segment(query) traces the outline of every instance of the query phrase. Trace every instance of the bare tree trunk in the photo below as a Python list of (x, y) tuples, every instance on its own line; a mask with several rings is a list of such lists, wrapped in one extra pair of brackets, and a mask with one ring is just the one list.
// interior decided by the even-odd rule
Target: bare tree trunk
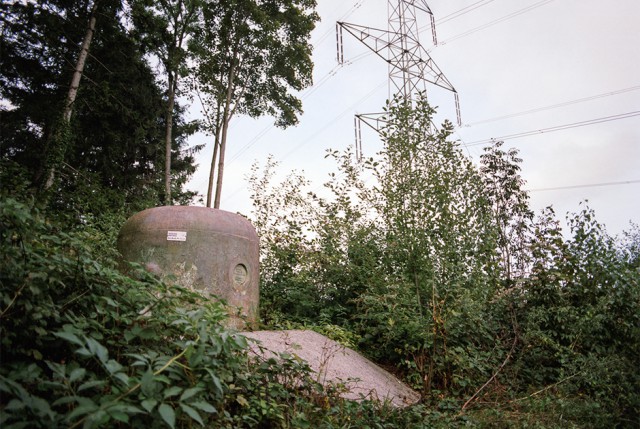
[(177, 72), (174, 76), (173, 72), (168, 72), (168, 103), (166, 113), (165, 154), (165, 205), (171, 205), (172, 201), (171, 194), (171, 160), (172, 138), (173, 113), (175, 102), (175, 95), (177, 84)]
[(236, 62), (234, 61), (230, 69), (228, 82), (227, 93), (223, 115), (222, 132), (220, 143), (220, 148), (218, 168), (218, 174), (216, 188), (216, 192), (214, 204), (214, 208), (219, 209), (220, 205), (224, 167), (224, 163), (228, 128), (230, 117), (230, 108), (236, 69)]
[(46, 180), (43, 187), (44, 190), (48, 190), (54, 184), (57, 164), (63, 161), (68, 137), (68, 127), (70, 123), (74, 104), (79, 88), (82, 75), (84, 70), (96, 24), (96, 13), (98, 1), (96, 0), (93, 4), (91, 9), (89, 22), (87, 28), (81, 47), (65, 102), (61, 123), (58, 128), (62, 128), (55, 132), (51, 146), (49, 149), (49, 163), (46, 173)]
[(213, 188), (215, 173), (215, 166), (218, 156), (218, 151), (220, 144), (218, 138), (219, 133), (220, 132), (216, 131), (216, 137), (214, 143), (214, 149), (212, 157), (210, 172), (208, 184), (207, 201), (206, 206), (210, 208), (212, 205)]
[(221, 118), (220, 106), (220, 102), (218, 101), (216, 109), (215, 132), (214, 143), (214, 147), (211, 164), (210, 171), (208, 186), (207, 197), (207, 207), (212, 207), (213, 191), (213, 187), (215, 175), (215, 167), (218, 157), (218, 151), (220, 146)]
[(223, 119), (222, 134), (220, 145), (218, 164), (218, 170), (216, 186), (216, 190), (214, 204), (214, 208), (219, 209), (221, 197), (223, 176), (224, 172), (224, 164), (226, 145), (226, 140), (228, 129), (228, 125), (229, 121), (227, 119)]
[(66, 100), (63, 115), (63, 119), (66, 123), (70, 123), (73, 105), (75, 101), (89, 50), (93, 35), (95, 31), (96, 21), (96, 11), (98, 1), (95, 1), (90, 12), (90, 19), (81, 48), (80, 54), (77, 61)]
[[(166, 115), (165, 154), (165, 205), (172, 205), (171, 184), (171, 154), (172, 144), (173, 112), (175, 104), (175, 99), (178, 86), (178, 82), (180, 74), (179, 67), (175, 67), (174, 62), (178, 59), (177, 55), (179, 50), (182, 46), (188, 30), (197, 13), (197, 2), (186, 2), (180, 1), (176, 6), (177, 8), (172, 15), (174, 32), (173, 37), (173, 45), (169, 48), (168, 55), (168, 60), (166, 64), (168, 77), (168, 97)], [(183, 5), (189, 9), (184, 12), (182, 10)]]

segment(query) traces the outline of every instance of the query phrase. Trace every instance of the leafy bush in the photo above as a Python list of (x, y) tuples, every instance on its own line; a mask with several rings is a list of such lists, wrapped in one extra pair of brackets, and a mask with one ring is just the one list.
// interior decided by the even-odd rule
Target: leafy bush
[[(0, 425), (4, 428), (110, 427), (145, 428), (167, 427), (274, 428), (349, 428), (432, 427), (424, 422), (438, 413), (425, 413), (422, 407), (400, 410), (372, 402), (353, 402), (339, 398), (340, 386), (325, 388), (319, 385), (307, 364), (294, 356), (283, 355), (276, 359), (260, 360), (248, 354), (246, 337), (224, 330), (222, 323), (227, 313), (221, 304), (174, 285), (163, 283), (138, 267), (132, 267), (133, 279), (95, 261), (81, 237), (63, 232), (32, 209), (10, 198), (0, 200), (0, 338), (2, 349), (2, 366), (0, 370)], [(323, 330), (346, 341), (354, 341), (353, 337), (339, 327), (327, 325)]]
[[(275, 164), (269, 160), (261, 176), (257, 165), (250, 180), (254, 202), (253, 215), (262, 240), (262, 312), (266, 326), (281, 327), (299, 326), (340, 327), (339, 337), (355, 339), (361, 351), (395, 373), (423, 394), (424, 402), (452, 417), (464, 417), (485, 426), (565, 427), (634, 427), (640, 425), (640, 380), (636, 368), (640, 367), (640, 284), (638, 227), (625, 234), (622, 243), (608, 235), (588, 207), (568, 218), (568, 231), (564, 232), (551, 207), (535, 218), (520, 174), (520, 159), (515, 149), (503, 150), (499, 141), (486, 149), (477, 167), (450, 139), (452, 128), (448, 123), (433, 131), (430, 120), (433, 110), (420, 98), (412, 105), (397, 100), (387, 106), (387, 121), (382, 133), (384, 148), (377, 156), (356, 164), (350, 151), (329, 153), (339, 166), (325, 185), (330, 196), (325, 198), (304, 190), (309, 184), (301, 174), (292, 174), (279, 184), (272, 184)], [(429, 421), (428, 413), (422, 413), (423, 421)]]
[(172, 427), (184, 421), (209, 421), (225, 408), (225, 397), (237, 375), (235, 370), (246, 364), (239, 353), (247, 343), (244, 338), (224, 331), (220, 324), (225, 314), (221, 305), (173, 285), (161, 283), (141, 270), (136, 271), (138, 279), (128, 278), (94, 261), (87, 252), (87, 246), (75, 237), (58, 230), (22, 205), (10, 200), (4, 200), (1, 207), (2, 269), (1, 302), (3, 365), (0, 374), (0, 388), (3, 392), (2, 427), (38, 427), (77, 426), (90, 427), (121, 422), (133, 427), (155, 427), (160, 420)]

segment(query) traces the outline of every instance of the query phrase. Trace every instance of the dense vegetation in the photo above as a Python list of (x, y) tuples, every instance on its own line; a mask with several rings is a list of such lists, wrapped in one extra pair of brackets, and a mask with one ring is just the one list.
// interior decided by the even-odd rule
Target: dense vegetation
[(529, 207), (516, 150), (503, 150), (501, 142), (487, 147), (478, 167), (449, 138), (453, 128), (447, 122), (438, 131), (430, 131), (432, 110), (423, 98), (413, 106), (398, 100), (388, 106), (387, 124), (382, 134), (385, 145), (379, 156), (357, 165), (351, 153), (328, 152), (337, 160), (339, 170), (326, 185), (332, 196), (326, 199), (305, 191), (306, 180), (293, 172), (283, 183), (272, 183), (276, 165), (270, 160), (262, 169), (256, 164), (251, 180), (255, 205), (254, 218), (262, 239), (262, 313), (268, 327), (308, 326), (343, 339), (393, 371), (422, 393), (424, 405), (458, 417), (465, 416), (478, 425), (513, 427), (636, 427), (640, 422), (640, 272), (639, 258), (640, 232), (636, 224), (618, 240), (609, 236), (586, 204), (567, 218), (569, 231), (563, 231), (551, 207), (536, 216)]
[(1, 270), (0, 285), (2, 354), (0, 423), (5, 427), (191, 427), (195, 422), (205, 427), (541, 427), (636, 427), (639, 417), (640, 233), (636, 225), (619, 241), (608, 236), (589, 208), (569, 217), (570, 235), (564, 236), (550, 208), (536, 217), (528, 208), (515, 150), (502, 151), (500, 143), (488, 148), (479, 167), (474, 166), (448, 138), (452, 126), (446, 122), (438, 132), (424, 133), (431, 111), (423, 100), (414, 108), (399, 102), (389, 107), (386, 147), (378, 159), (353, 165), (351, 153), (329, 153), (338, 159), (339, 169), (326, 186), (334, 193), (330, 200), (303, 193), (305, 179), (293, 173), (283, 184), (269, 184), (275, 165), (269, 161), (263, 175), (257, 166), (252, 181), (255, 203), (254, 222), (262, 235), (262, 310), (265, 327), (311, 327), (357, 349), (403, 378), (423, 395), (421, 404), (399, 411), (372, 402), (354, 403), (338, 398), (340, 386), (322, 388), (304, 364), (291, 355), (261, 363), (247, 352), (245, 339), (222, 328), (225, 311), (220, 305), (174, 285), (163, 283), (138, 268), (131, 279), (115, 272), (104, 239), (116, 231), (105, 231), (96, 239), (95, 227), (89, 223), (66, 233), (67, 218), (46, 220), (27, 195), (4, 188), (0, 208)]
[[(281, 126), (295, 123), (302, 106), (287, 91), (309, 85), (311, 66), (306, 38), (317, 16), (293, 13), (314, 7), (313, 0), (265, 1), (263, 10), (253, 1), (86, 1), (3, 2), (0, 68), (0, 360), (0, 424), (3, 428), (48, 427), (281, 427), (285, 428), (542, 427), (636, 427), (640, 425), (640, 231), (635, 224), (622, 237), (610, 237), (586, 204), (568, 217), (565, 231), (551, 208), (533, 214), (523, 187), (517, 151), (493, 144), (475, 165), (451, 139), (451, 123), (435, 129), (431, 123), (433, 111), (421, 96), (413, 105), (398, 99), (389, 104), (382, 136), (385, 149), (375, 157), (356, 164), (351, 152), (328, 151), (338, 166), (326, 185), (325, 198), (306, 191), (307, 179), (296, 173), (275, 184), (276, 163), (256, 164), (250, 182), (254, 207), (251, 217), (262, 238), (261, 313), (264, 328), (312, 328), (358, 350), (400, 377), (423, 395), (420, 404), (401, 410), (371, 402), (351, 402), (339, 398), (340, 386), (321, 387), (307, 366), (292, 356), (260, 362), (247, 350), (245, 338), (225, 330), (223, 305), (161, 280), (133, 266), (128, 277), (116, 271), (115, 237), (121, 224), (131, 213), (169, 201), (186, 205), (195, 196), (182, 187), (192, 172), (198, 147), (187, 147), (187, 137), (202, 124), (186, 122), (183, 107), (173, 99), (185, 81), (204, 92), (212, 110), (207, 127), (220, 151), (228, 114), (274, 115)], [(212, 26), (191, 34), (192, 45), (177, 43), (157, 5), (180, 15), (189, 9)], [(97, 22), (70, 117), (65, 105), (80, 46), (93, 16)], [(240, 68), (239, 57), (258, 62), (272, 46), (274, 56), (254, 75)], [(291, 39), (275, 41), (274, 34), (297, 21)], [(185, 66), (200, 55), (211, 60), (192, 72)], [(204, 29), (186, 19), (183, 30)], [(286, 56), (297, 56), (288, 70)]]

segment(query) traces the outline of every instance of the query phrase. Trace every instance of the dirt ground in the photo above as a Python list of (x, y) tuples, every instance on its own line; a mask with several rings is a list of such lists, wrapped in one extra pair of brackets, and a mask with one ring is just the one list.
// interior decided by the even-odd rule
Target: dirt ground
[[(326, 384), (331, 382), (344, 384), (349, 388), (342, 396), (348, 399), (356, 400), (367, 399), (377, 399), (383, 401), (390, 401), (394, 406), (403, 407), (416, 403), (419, 399), (419, 394), (400, 381), (394, 376), (358, 353), (322, 335), (310, 330), (287, 330), (285, 331), (264, 331), (242, 332), (242, 335), (259, 341), (265, 350), (263, 357), (268, 358), (283, 352), (297, 356), (306, 361), (313, 370), (317, 373), (319, 382)], [(259, 347), (254, 343), (251, 350), (258, 354), (262, 354)]]

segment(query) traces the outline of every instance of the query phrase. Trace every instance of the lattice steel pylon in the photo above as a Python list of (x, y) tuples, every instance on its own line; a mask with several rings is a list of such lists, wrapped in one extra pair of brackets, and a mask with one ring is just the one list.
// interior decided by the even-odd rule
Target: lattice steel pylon
[[(384, 30), (343, 22), (336, 22), (337, 59), (340, 64), (344, 64), (343, 29), (352, 35), (388, 63), (390, 101), (396, 96), (411, 101), (417, 92), (426, 92), (428, 83), (450, 91), (454, 94), (457, 122), (461, 124), (459, 98), (456, 90), (435, 63), (419, 40), (418, 13), (423, 12), (430, 16), (433, 41), (437, 46), (434, 15), (425, 0), (388, 0), (388, 29)], [(361, 122), (379, 132), (383, 120), (382, 113), (356, 114), (354, 121), (356, 140), (356, 157), (362, 159)]]

